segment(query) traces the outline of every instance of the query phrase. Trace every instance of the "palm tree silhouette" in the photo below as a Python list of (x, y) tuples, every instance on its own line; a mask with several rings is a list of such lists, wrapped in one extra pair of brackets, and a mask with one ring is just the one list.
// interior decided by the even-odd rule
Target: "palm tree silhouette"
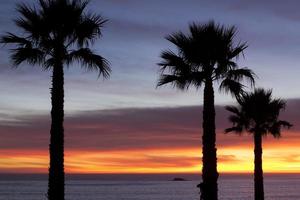
[(244, 85), (240, 82), (245, 79), (250, 81), (251, 85), (254, 84), (254, 74), (250, 69), (244, 68), (239, 68), (234, 59), (238, 57), (248, 46), (244, 43), (234, 43), (234, 39), (236, 34), (236, 28), (232, 26), (228, 28), (215, 24), (213, 21), (206, 24), (199, 24), (192, 23), (189, 27), (189, 34), (186, 35), (181, 32), (174, 33), (165, 38), (177, 47), (177, 53), (169, 50), (162, 52), (161, 57), (163, 60), (159, 65), (161, 68), (161, 74), (157, 85), (159, 86), (170, 83), (175, 87), (186, 91), (190, 86), (194, 86), (198, 89), (204, 85), (203, 121), (202, 151), (203, 155), (202, 160), (203, 164), (202, 171), (202, 183), (200, 184), (201, 198), (207, 200), (218, 200), (218, 190), (217, 181), (218, 177), (217, 166), (217, 159), (215, 143), (216, 142), (215, 123), (214, 90), (213, 86), (214, 82), (220, 83), (219, 89), (232, 94), (237, 97), (243, 93)]
[(254, 152), (255, 157), (254, 164), (255, 165), (254, 172), (255, 200), (264, 200), (263, 172), (262, 167), (262, 136), (270, 134), (276, 138), (280, 137), (282, 127), (290, 128), (292, 125), (286, 121), (278, 120), (279, 115), (280, 111), (284, 109), (286, 104), (283, 100), (279, 99), (272, 99), (272, 90), (257, 89), (252, 93), (244, 94), (238, 101), (239, 106), (228, 106), (225, 108), (233, 114), (229, 118), (229, 120), (234, 126), (225, 130), (226, 133), (233, 132), (241, 134), (245, 131), (253, 134), (255, 147)]
[(64, 200), (64, 131), (63, 127), (64, 115), (64, 66), (67, 66), (74, 62), (79, 62), (86, 70), (96, 70), (105, 78), (109, 77), (110, 71), (108, 62), (102, 57), (94, 53), (89, 47), (95, 40), (101, 36), (102, 27), (106, 20), (99, 15), (85, 12), (88, 1), (74, 0), (38, 0), (38, 6), (30, 6), (23, 3), (17, 5), (17, 11), (21, 16), (14, 21), (16, 25), (23, 33), (19, 36), (12, 33), (7, 33), (1, 38), (1, 42), (5, 44), (12, 44), (16, 47), (11, 51), (11, 59), (14, 65), (18, 66), (22, 63), (26, 62), (33, 65), (39, 65), (48, 70), (52, 70), (51, 104), (52, 104), (51, 116), (50, 145), (49, 144), (50, 160), (48, 190), (48, 200)]

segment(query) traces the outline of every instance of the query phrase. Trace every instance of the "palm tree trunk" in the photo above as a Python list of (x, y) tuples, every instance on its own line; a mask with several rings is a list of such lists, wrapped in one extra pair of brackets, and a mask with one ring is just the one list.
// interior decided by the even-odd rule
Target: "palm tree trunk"
[(64, 200), (64, 188), (65, 184), (64, 165), (64, 131), (63, 127), (64, 115), (64, 75), (63, 66), (60, 62), (53, 67), (52, 85), (51, 94), (51, 101), (52, 105), (51, 116), (52, 121), (51, 125), (50, 136), (50, 146), (49, 144), (50, 160), (49, 177), (48, 184), (48, 200)]
[(261, 134), (257, 133), (255, 133), (254, 138), (254, 143), (255, 147), (254, 150), (255, 158), (254, 163), (255, 167), (254, 172), (254, 182), (255, 196), (255, 200), (264, 200), (264, 190), (263, 179), (262, 160), (262, 138)]
[(204, 94), (203, 117), (203, 122), (202, 151), (203, 156), (202, 159), (203, 164), (202, 171), (202, 181), (203, 181), (200, 185), (201, 194), (200, 199), (209, 200), (218, 200), (218, 189), (217, 180), (219, 175), (217, 171), (217, 160), (216, 149), (215, 142), (216, 144), (215, 121), (215, 117), (214, 96), (214, 92), (212, 80), (208, 79), (205, 83)]

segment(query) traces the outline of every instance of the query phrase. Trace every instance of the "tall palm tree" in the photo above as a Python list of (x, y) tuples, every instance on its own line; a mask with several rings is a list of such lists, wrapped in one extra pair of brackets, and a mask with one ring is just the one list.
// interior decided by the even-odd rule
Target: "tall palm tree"
[(235, 60), (247, 47), (246, 43), (235, 43), (236, 28), (233, 26), (227, 28), (216, 24), (213, 21), (206, 24), (198, 24), (194, 23), (189, 26), (189, 33), (185, 34), (181, 32), (174, 33), (165, 38), (177, 47), (177, 53), (169, 50), (162, 52), (161, 57), (163, 60), (159, 65), (161, 68), (161, 74), (158, 82), (158, 86), (170, 83), (175, 87), (186, 91), (190, 86), (194, 86), (198, 89), (204, 85), (203, 121), (202, 151), (203, 155), (202, 160), (203, 164), (202, 171), (201, 196), (200, 198), (207, 200), (218, 200), (218, 190), (217, 181), (218, 177), (217, 166), (215, 123), (214, 90), (213, 83), (220, 83), (219, 89), (232, 94), (237, 97), (243, 92), (244, 86), (241, 82), (244, 78), (254, 85), (254, 75), (252, 71), (246, 68), (239, 68)]
[(254, 156), (255, 154), (254, 163), (254, 174), (255, 200), (264, 200), (263, 172), (262, 165), (262, 136), (270, 134), (276, 138), (280, 137), (282, 127), (289, 128), (292, 126), (289, 122), (280, 120), (278, 119), (280, 111), (284, 109), (286, 104), (283, 100), (279, 99), (273, 99), (271, 90), (267, 91), (263, 89), (256, 89), (253, 93), (245, 94), (238, 100), (238, 106), (228, 106), (225, 108), (233, 114), (229, 117), (229, 121), (233, 124), (233, 127), (226, 129), (225, 132), (233, 132), (241, 134), (245, 131), (253, 134), (254, 140)]
[(11, 50), (11, 59), (14, 65), (18, 66), (22, 63), (26, 62), (32, 65), (40, 65), (43, 69), (52, 70), (51, 105), (52, 103), (51, 117), (50, 144), (49, 148), (50, 156), (50, 160), (48, 190), (48, 200), (64, 200), (64, 131), (63, 127), (64, 115), (64, 66), (67, 66), (74, 62), (79, 62), (86, 70), (96, 70), (105, 78), (109, 77), (110, 69), (107, 61), (101, 56), (96, 54), (89, 48), (97, 38), (101, 36), (102, 27), (106, 20), (99, 15), (85, 12), (88, 1), (74, 0), (39, 0), (38, 5), (34, 6), (27, 5), (23, 3), (17, 5), (17, 10), (20, 15), (14, 22), (22, 33), (18, 35), (11, 33), (7, 33), (1, 38), (1, 42), (7, 44), (12, 44), (16, 47)]

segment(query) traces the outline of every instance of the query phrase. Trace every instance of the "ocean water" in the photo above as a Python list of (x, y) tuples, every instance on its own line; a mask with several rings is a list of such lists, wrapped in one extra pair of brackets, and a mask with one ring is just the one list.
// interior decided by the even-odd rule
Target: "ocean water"
[[(170, 181), (172, 176), (165, 176), (161, 175), (157, 176), (144, 175), (134, 176), (129, 175), (117, 177), (119, 175), (87, 175), (67, 176), (66, 189), (66, 199), (69, 200), (199, 200), (198, 190), (196, 186), (199, 182), (197, 177), (183, 175), (179, 177), (187, 177), (188, 181)], [(47, 180), (47, 176), (31, 175), (0, 175), (0, 200), (46, 200)], [(265, 175), (265, 192), (266, 200), (300, 200), (300, 175), (292, 174), (294, 175)], [(219, 200), (253, 200), (253, 179), (251, 175), (221, 175), (219, 181)]]

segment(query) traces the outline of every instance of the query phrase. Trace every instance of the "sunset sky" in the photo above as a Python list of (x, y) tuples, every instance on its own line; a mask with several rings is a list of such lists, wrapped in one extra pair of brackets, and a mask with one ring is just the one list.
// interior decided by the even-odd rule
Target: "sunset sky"
[[(206, 22), (213, 19), (217, 22), (227, 25), (236, 25), (238, 29), (237, 41), (247, 41), (249, 46), (245, 52), (245, 58), (241, 57), (238, 63), (252, 69), (258, 76), (257, 87), (273, 88), (274, 96), (287, 99), (287, 109), (280, 117), (295, 125), (290, 131), (284, 131), (281, 139), (264, 138), (264, 172), (300, 173), (300, 77), (300, 22), (299, 1), (286, 0), (284, 4), (279, 0), (250, 1), (230, 0), (223, 1), (201, 0), (154, 0), (150, 1), (134, 0), (93, 0), (89, 6), (90, 10), (101, 14), (109, 20), (103, 30), (103, 37), (95, 43), (94, 49), (110, 62), (112, 70), (111, 78), (105, 81), (97, 78), (97, 74), (83, 71), (75, 65), (66, 70), (65, 84), (65, 93), (66, 172), (72, 173), (196, 173), (201, 171), (201, 135), (203, 90), (182, 92), (167, 86), (156, 89), (156, 82), (158, 78), (158, 65), (160, 51), (167, 49), (175, 49), (163, 37), (178, 30), (186, 31), (190, 22)], [(12, 69), (8, 59), (9, 47), (0, 47), (0, 173), (46, 173), (48, 169), (48, 152), (50, 121), (50, 72), (41, 70), (38, 66), (23, 65), (17, 69)], [(227, 119), (228, 114), (223, 107), (234, 102), (230, 95), (219, 93), (216, 87), (218, 166), (220, 172), (253, 172), (253, 143), (250, 135), (241, 136), (224, 134), (224, 129), (229, 126)], [(0, 33), (17, 31), (11, 20), (17, 17), (14, 3), (26, 1), (1, 0), (0, 13)], [(25, 0), (30, 4), (36, 0)]]

